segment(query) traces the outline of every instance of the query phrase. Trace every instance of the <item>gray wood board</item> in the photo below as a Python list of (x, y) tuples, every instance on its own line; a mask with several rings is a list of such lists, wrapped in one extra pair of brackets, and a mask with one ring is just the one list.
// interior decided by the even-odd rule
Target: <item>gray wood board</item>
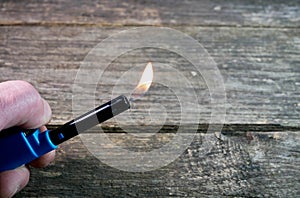
[[(290, 126), (299, 126), (299, 113), (300, 109), (299, 96), (300, 92), (299, 88), (300, 82), (299, 52), (300, 46), (299, 29), (256, 28), (200, 27), (177, 28), (177, 29), (197, 39), (206, 49), (217, 65), (223, 77), (227, 100), (226, 105), (226, 124), (278, 124)], [(75, 77), (81, 62), (92, 48), (101, 41), (113, 33), (116, 33), (125, 28), (85, 27), (46, 27), (24, 26), (13, 26), (9, 27), (0, 27), (0, 37), (3, 42), (0, 45), (0, 80), (22, 79), (31, 82), (49, 102), (53, 111), (53, 116), (51, 124), (61, 124), (73, 118), (72, 109), (72, 91)], [(137, 83), (141, 75), (143, 68), (149, 60), (153, 61), (154, 68), (157, 63), (171, 65), (183, 74), (193, 86), (199, 100), (201, 114), (200, 123), (208, 123), (210, 118), (211, 106), (208, 88), (200, 73), (190, 66), (190, 63), (180, 56), (165, 50), (151, 49), (138, 49), (121, 56), (109, 66), (96, 89), (96, 101), (90, 93), (85, 93), (85, 88), (94, 85), (83, 82), (78, 85), (82, 88), (82, 95), (98, 104), (110, 100), (112, 91), (116, 82), (129, 67), (137, 66), (137, 71), (134, 70)], [(177, 124), (180, 117), (180, 108), (171, 102), (175, 100), (171, 92), (165, 91), (160, 87), (154, 85), (148, 95), (155, 97), (150, 100), (144, 100), (141, 104), (150, 105), (157, 100), (168, 107), (172, 116), (170, 124)], [(129, 89), (133, 89), (135, 85), (121, 82), (117, 90), (122, 93)], [(172, 73), (156, 71), (155, 76), (164, 76), (172, 80)], [(137, 118), (144, 109), (135, 113)], [(154, 115), (161, 115), (159, 110)], [(190, 116), (194, 115), (192, 110)]]
[(118, 26), (127, 25), (185, 25), (192, 26), (196, 25), (215, 26), (253, 26), (276, 27), (299, 27), (300, 14), (300, 6), (299, 1), (295, 0), (285, 1), (241, 1), (237, 0), (231, 1), (214, 0), (212, 1), (206, 0), (202, 1), (192, 0), (181, 1), (181, 0), (174, 1), (170, 0), (158, 1), (138, 1), (132, 0), (119, 2), (114, 0), (94, 1), (80, 1), (65, 0), (61, 1), (45, 1), (41, 2), (37, 1), (4, 1), (0, 3), (0, 24), (7, 25), (27, 24), (32, 25), (99, 25), (103, 26), (108, 25)]
[[(204, 196), (209, 197), (223, 196), (246, 197), (295, 197), (299, 194), (300, 176), (299, 167), (300, 163), (299, 159), (300, 139), (299, 131), (269, 132), (256, 132), (250, 130), (246, 132), (236, 133), (232, 130), (229, 134), (204, 134), (205, 141), (209, 141), (212, 147), (208, 148), (202, 144), (204, 138), (200, 138), (199, 134), (194, 137), (194, 141), (182, 155), (170, 164), (154, 171), (141, 173), (131, 173), (118, 170), (107, 165), (93, 157), (82, 144), (79, 138), (73, 139), (61, 146), (57, 153), (57, 157), (54, 163), (45, 169), (32, 169), (29, 185), (16, 196), (19, 197), (52, 196), (56, 197), (93, 196), (118, 197), (128, 196), (137, 197), (145, 197), (170, 196), (181, 197), (185, 196), (192, 197)], [(102, 135), (107, 135), (123, 143), (132, 149), (138, 146), (127, 141), (127, 137), (120, 134), (107, 133)], [(133, 159), (122, 156), (119, 163), (126, 165), (127, 161)], [(107, 143), (107, 150), (113, 146)], [(168, 134), (159, 134), (167, 137)], [(116, 153), (111, 153), (112, 158)]]
[[(111, 167), (96, 159), (87, 149), (77, 137), (61, 145), (57, 152), (57, 157), (54, 163), (43, 169), (32, 169), (30, 184), (15, 197), (77, 197), (88, 196), (123, 197), (127, 196), (138, 197), (184, 197), (221, 197), (297, 197), (300, 193), (299, 151), (300, 147), (299, 119), (300, 111), (299, 94), (300, 76), (299, 57), (300, 41), (299, 35), (300, 7), (299, 1), (223, 1), (219, 0), (207, 1), (188, 0), (184, 1), (108, 1), (64, 1), (50, 1), (4, 1), (0, 2), (0, 81), (22, 79), (31, 82), (49, 102), (53, 111), (53, 117), (48, 127), (52, 129), (73, 118), (78, 112), (87, 110), (85, 104), (91, 101), (100, 104), (110, 99), (114, 86), (128, 68), (136, 67), (132, 74), (138, 78), (133, 81), (137, 83), (142, 69), (148, 61), (152, 61), (155, 69), (159, 64), (171, 65), (188, 79), (197, 95), (201, 115), (199, 123), (180, 123), (180, 106), (173, 93), (158, 83), (154, 83), (131, 117), (137, 120), (136, 125), (126, 121), (120, 124), (117, 120), (111, 120), (100, 127), (104, 133), (97, 135), (108, 137), (111, 141), (104, 145), (104, 150), (98, 150), (99, 153), (109, 153), (112, 147), (118, 145), (132, 152), (150, 151), (172, 141), (179, 125), (186, 127), (184, 137), (195, 136), (189, 147), (172, 163), (154, 171), (141, 173), (124, 172)], [(99, 83), (80, 83), (76, 86), (81, 89), (80, 94), (73, 93), (74, 81), (81, 62), (95, 45), (112, 34), (132, 27), (148, 25), (173, 27), (193, 37), (202, 44), (216, 63), (222, 75), (226, 92), (226, 121), (221, 133), (205, 133), (209, 124), (212, 106), (207, 85), (201, 74), (192, 67), (188, 61), (179, 55), (162, 49), (138, 49), (122, 55), (112, 62)], [(164, 125), (161, 109), (157, 105), (152, 114), (153, 122), (149, 122), (145, 110), (153, 104), (164, 104), (170, 118)], [(126, 166), (135, 159), (112, 152), (107, 156)], [(98, 145), (94, 136), (101, 130), (99, 125), (84, 134), (90, 144)], [(116, 94), (123, 93), (135, 86), (133, 82), (119, 81)], [(170, 79), (175, 73), (155, 70), (154, 77)], [(74, 95), (83, 97), (77, 102), (83, 109), (72, 109), (72, 99)], [(96, 86), (96, 95), (87, 92), (87, 87)], [(189, 109), (190, 114), (186, 118), (193, 118), (198, 112)], [(178, 90), (185, 87), (174, 84)], [(186, 94), (186, 99), (192, 98), (192, 94)], [(148, 136), (154, 131), (159, 133)]]

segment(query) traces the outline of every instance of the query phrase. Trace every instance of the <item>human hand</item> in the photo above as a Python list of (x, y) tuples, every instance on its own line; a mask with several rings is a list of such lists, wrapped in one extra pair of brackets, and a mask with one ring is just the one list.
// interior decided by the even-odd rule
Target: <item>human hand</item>
[[(18, 126), (29, 129), (34, 128), (40, 127), (41, 132), (46, 130), (45, 124), (48, 123), (51, 117), (51, 110), (49, 105), (29, 83), (22, 81), (9, 81), (0, 83), (0, 134), (2, 130), (14, 126)], [(11, 197), (17, 192), (24, 188), (28, 182), (30, 174), (28, 166), (23, 166), (13, 170), (5, 171), (0, 173), (0, 197)], [(54, 158), (55, 154), (54, 150), (37, 159), (31, 162), (30, 165), (34, 167), (46, 167)]]

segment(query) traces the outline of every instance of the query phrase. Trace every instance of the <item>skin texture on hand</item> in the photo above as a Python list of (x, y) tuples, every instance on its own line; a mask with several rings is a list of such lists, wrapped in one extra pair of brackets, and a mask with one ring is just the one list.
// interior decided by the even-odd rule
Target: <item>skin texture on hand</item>
[[(40, 128), (41, 132), (46, 130), (45, 124), (48, 123), (51, 117), (51, 110), (49, 104), (43, 99), (41, 97), (31, 84), (23, 81), (9, 81), (0, 83), (0, 134), (1, 130), (15, 126), (19, 126), (30, 129), (35, 128)], [(28, 166), (23, 166), (16, 169), (3, 172), (0, 173), (0, 198), (5, 197), (11, 197), (17, 192), (24, 188), (28, 182), (30, 174)], [(30, 163), (31, 166), (36, 167), (42, 167), (47, 166), (54, 158), (55, 154), (54, 150), (37, 159)]]

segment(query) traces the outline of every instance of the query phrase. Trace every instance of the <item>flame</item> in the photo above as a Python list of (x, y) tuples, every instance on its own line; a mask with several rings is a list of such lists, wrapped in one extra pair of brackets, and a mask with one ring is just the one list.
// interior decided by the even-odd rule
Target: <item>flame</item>
[(132, 94), (133, 99), (137, 99), (136, 98), (141, 96), (147, 92), (151, 85), (153, 80), (153, 67), (151, 62), (149, 62), (146, 66), (139, 82), (137, 86), (134, 90)]

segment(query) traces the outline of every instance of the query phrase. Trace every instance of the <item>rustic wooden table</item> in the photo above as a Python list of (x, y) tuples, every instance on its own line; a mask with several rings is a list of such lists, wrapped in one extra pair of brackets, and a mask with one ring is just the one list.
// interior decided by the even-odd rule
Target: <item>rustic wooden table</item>
[[(226, 120), (222, 133), (203, 135), (213, 146), (207, 151), (200, 136), (207, 129), (205, 114), (199, 124), (198, 132), (191, 144), (181, 156), (169, 165), (150, 172), (138, 173), (124, 172), (111, 167), (93, 157), (77, 137), (63, 144), (58, 150), (55, 162), (45, 169), (32, 169), (29, 185), (16, 197), (81, 197), (86, 196), (123, 197), (127, 196), (140, 197), (164, 196), (213, 197), (227, 196), (246, 197), (296, 197), (300, 195), (300, 133), (299, 117), (300, 113), (300, 53), (300, 4), (298, 0), (282, 1), (225, 1), (219, 0), (207, 1), (186, 0), (146, 1), (79, 1), (63, 0), (61, 1), (1, 1), (0, 6), (0, 81), (22, 79), (31, 82), (49, 102), (53, 111), (53, 116), (48, 128), (54, 128), (73, 118), (72, 111), (72, 89), (78, 68), (89, 51), (98, 43), (113, 33), (139, 26), (154, 26), (171, 27), (193, 37), (203, 45), (216, 63), (223, 77), (227, 97), (226, 106)], [(145, 63), (145, 56), (157, 62), (181, 64), (182, 69), (186, 63), (177, 56), (164, 51), (157, 53), (154, 49), (135, 51), (116, 62), (125, 65)], [(115, 122), (111, 121), (101, 125), (105, 132), (118, 144), (125, 146), (129, 149), (140, 149), (142, 145), (130, 143)], [(109, 91), (113, 85), (108, 81), (100, 86), (101, 93), (99, 103), (109, 99)], [(168, 124), (159, 134), (163, 137), (176, 132), (176, 127)], [(117, 68), (111, 71), (111, 79), (117, 79), (124, 71)], [(187, 134), (195, 128), (187, 126)], [(163, 101), (167, 102), (171, 99), (164, 96)], [(195, 73), (184, 72), (187, 76)], [(205, 85), (202, 91), (206, 93)]]

